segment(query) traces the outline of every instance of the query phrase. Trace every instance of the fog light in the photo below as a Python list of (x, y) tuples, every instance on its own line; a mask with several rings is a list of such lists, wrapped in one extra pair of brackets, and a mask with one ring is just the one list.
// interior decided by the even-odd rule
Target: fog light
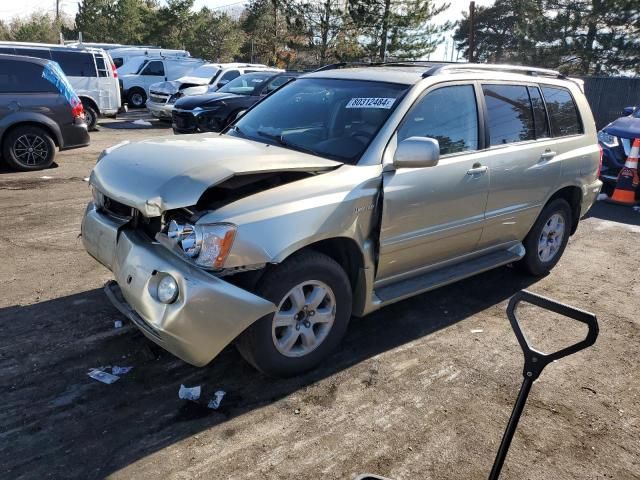
[(176, 281), (173, 277), (169, 275), (165, 275), (158, 283), (157, 292), (157, 296), (159, 301), (166, 304), (171, 304), (177, 299), (179, 291), (178, 286)]

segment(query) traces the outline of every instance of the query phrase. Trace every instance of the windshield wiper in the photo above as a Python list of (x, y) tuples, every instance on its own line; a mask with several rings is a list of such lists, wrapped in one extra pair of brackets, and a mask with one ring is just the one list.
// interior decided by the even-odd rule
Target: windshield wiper
[(274, 135), (263, 131), (258, 130), (256, 133), (259, 135), (269, 139), (275, 140), (279, 145), (286, 147), (305, 153), (317, 156), (324, 156), (314, 150), (313, 150), (306, 147), (291, 143), (284, 139), (282, 134), (278, 135)]

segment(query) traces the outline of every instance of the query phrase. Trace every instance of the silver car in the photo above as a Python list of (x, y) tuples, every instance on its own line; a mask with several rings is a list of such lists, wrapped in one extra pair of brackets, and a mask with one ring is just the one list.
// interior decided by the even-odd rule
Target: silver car
[(268, 375), (285, 376), (308, 370), (323, 360), (344, 336), (351, 315), (363, 316), (386, 305), (511, 262), (529, 274), (544, 275), (558, 262), (580, 219), (592, 205), (601, 187), (598, 175), (600, 156), (593, 117), (579, 84), (553, 71), (511, 66), (390, 64), (382, 66), (328, 69), (302, 76), (259, 102), (221, 134), (185, 135), (117, 145), (103, 152), (90, 178), (94, 198), (85, 211), (81, 233), (87, 252), (113, 271), (116, 281), (105, 286), (108, 297), (150, 339), (192, 365), (204, 366), (233, 341), (247, 361)]

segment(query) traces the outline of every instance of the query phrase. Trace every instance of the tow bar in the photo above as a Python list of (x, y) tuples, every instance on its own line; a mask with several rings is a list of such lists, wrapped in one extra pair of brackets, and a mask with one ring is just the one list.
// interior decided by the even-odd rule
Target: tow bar
[[(542, 296), (524, 290), (517, 293), (510, 299), (507, 309), (507, 314), (516, 337), (522, 349), (524, 358), (523, 381), (500, 445), (488, 480), (498, 480), (513, 437), (534, 381), (539, 377), (545, 367), (550, 363), (589, 347), (595, 343), (599, 330), (597, 319), (594, 314), (563, 304)], [(542, 353), (531, 346), (523, 332), (515, 310), (521, 302), (527, 303), (586, 324), (588, 331), (585, 339), (574, 344), (549, 354)], [(357, 476), (356, 480), (391, 480), (387, 478), (369, 474)]]

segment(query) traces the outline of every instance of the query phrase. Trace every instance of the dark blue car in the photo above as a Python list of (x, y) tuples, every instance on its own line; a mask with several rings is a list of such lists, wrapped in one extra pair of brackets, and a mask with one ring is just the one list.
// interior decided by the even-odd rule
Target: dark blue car
[(640, 107), (626, 107), (623, 112), (625, 116), (621, 117), (610, 123), (598, 132), (598, 139), (603, 151), (603, 163), (600, 177), (604, 184), (602, 190), (609, 195), (613, 192), (619, 171), (623, 166), (628, 156), (634, 139), (640, 137)]

